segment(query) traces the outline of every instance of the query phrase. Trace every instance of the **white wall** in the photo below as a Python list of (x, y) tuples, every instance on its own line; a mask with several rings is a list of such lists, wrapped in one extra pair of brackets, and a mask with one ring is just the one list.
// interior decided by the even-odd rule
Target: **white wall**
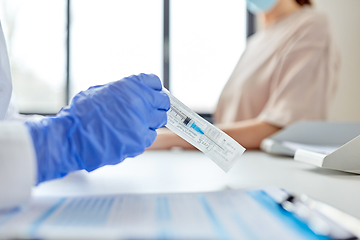
[(360, 121), (360, 13), (360, 0), (313, 0), (315, 4), (316, 8), (327, 13), (333, 26), (333, 30), (342, 56), (342, 60), (339, 86), (337, 94), (330, 110), (329, 117), (330, 120), (339, 120)]

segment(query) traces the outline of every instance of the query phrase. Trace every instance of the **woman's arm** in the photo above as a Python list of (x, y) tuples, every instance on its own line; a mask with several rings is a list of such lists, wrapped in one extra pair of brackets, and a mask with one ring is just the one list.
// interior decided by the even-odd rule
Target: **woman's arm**
[(247, 149), (259, 149), (262, 140), (280, 130), (281, 128), (266, 122), (256, 119), (251, 119), (249, 120), (241, 121), (233, 123), (217, 125), (220, 129), (226, 133), (237, 141), (244, 147)]
[[(219, 128), (237, 141), (243, 146), (248, 149), (258, 149), (262, 140), (267, 137), (271, 135), (281, 129), (281, 128), (266, 122), (256, 119), (250, 119), (252, 120), (241, 121), (233, 123), (217, 125)], [(193, 146), (178, 136), (174, 133), (166, 129), (161, 129), (158, 131), (158, 135), (155, 141), (147, 150), (161, 150), (170, 149), (173, 147), (180, 147), (184, 149), (195, 149)]]

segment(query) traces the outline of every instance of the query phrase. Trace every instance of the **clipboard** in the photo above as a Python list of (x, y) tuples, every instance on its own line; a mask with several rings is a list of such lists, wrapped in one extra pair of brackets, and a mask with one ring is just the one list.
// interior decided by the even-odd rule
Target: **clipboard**
[(267, 138), (262, 141), (260, 147), (261, 150), (271, 154), (281, 155), (293, 157), (299, 146), (294, 146), (297, 144), (306, 145), (306, 147), (313, 146), (319, 147), (324, 146), (331, 146), (337, 148), (345, 144), (360, 135), (360, 122), (338, 122), (316, 121), (302, 121), (290, 125)]
[(154, 239), (242, 239), (247, 240), (278, 239), (314, 240), (319, 239), (360, 239), (360, 221), (331, 207), (305, 196), (292, 196), (284, 190), (274, 187), (267, 188), (247, 190), (243, 189), (212, 192), (153, 194), (122, 194), (107, 196), (70, 197), (66, 198), (34, 198), (26, 205), (7, 213), (0, 213), (0, 239), (24, 238), (29, 239)]

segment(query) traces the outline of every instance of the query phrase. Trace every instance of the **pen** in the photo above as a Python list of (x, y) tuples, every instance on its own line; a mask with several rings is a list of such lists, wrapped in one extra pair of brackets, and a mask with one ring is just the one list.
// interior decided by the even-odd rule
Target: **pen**
[(290, 194), (283, 190), (276, 188), (270, 187), (263, 190), (285, 210), (291, 213), (300, 220), (305, 223), (315, 233), (319, 235), (326, 236), (332, 239), (342, 239), (347, 240), (360, 239), (360, 221), (344, 213), (337, 209), (319, 201), (317, 201), (303, 194), (296, 196)]

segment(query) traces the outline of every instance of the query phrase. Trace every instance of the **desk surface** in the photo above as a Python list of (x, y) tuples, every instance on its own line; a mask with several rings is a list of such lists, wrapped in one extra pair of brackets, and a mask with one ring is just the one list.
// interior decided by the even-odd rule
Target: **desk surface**
[(230, 189), (262, 187), (272, 185), (281, 187), (291, 193), (297, 194), (304, 193), (315, 199), (325, 202), (347, 213), (360, 219), (360, 175), (353, 174), (332, 170), (323, 169), (303, 163), (297, 162), (287, 157), (272, 156), (259, 151), (246, 151), (231, 170), (226, 174), (205, 155), (197, 151), (154, 151), (145, 153), (133, 159), (127, 159), (122, 163), (115, 166), (107, 166), (89, 173), (82, 171), (72, 173), (62, 179), (50, 181), (34, 188), (33, 196), (79, 196), (105, 194), (138, 193), (152, 193), (214, 191)]

